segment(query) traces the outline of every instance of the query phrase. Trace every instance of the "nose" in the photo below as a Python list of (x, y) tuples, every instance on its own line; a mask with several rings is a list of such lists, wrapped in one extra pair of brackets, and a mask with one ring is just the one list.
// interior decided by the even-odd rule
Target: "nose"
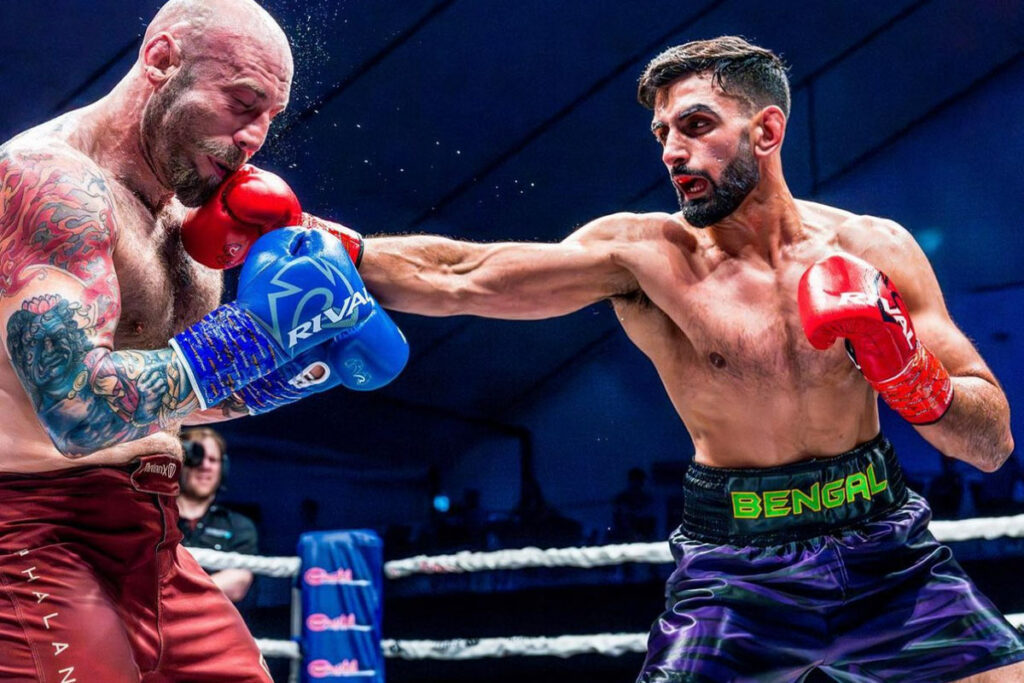
[(259, 116), (251, 120), (245, 125), (239, 128), (235, 133), (233, 137), (235, 143), (246, 155), (246, 159), (252, 157), (262, 146), (268, 134), (270, 123), (270, 119), (269, 114), (263, 113)]
[(682, 137), (674, 132), (670, 132), (666, 139), (663, 149), (662, 158), (665, 166), (671, 168), (676, 165), (686, 165), (689, 159), (689, 153), (682, 141)]

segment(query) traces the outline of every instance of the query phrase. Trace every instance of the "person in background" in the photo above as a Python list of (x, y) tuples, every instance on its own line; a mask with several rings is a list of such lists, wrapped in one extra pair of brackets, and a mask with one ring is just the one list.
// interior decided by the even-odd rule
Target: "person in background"
[[(246, 516), (215, 504), (216, 495), (224, 484), (226, 471), (226, 442), (219, 433), (207, 426), (183, 430), (182, 441), (186, 455), (180, 483), (181, 491), (177, 501), (179, 513), (178, 526), (184, 537), (182, 544), (186, 547), (207, 548), (221, 551), (255, 555), (258, 551), (258, 538), (255, 524)], [(238, 603), (245, 597), (253, 582), (253, 573), (245, 569), (232, 568), (218, 571), (210, 575), (213, 580), (233, 602)]]

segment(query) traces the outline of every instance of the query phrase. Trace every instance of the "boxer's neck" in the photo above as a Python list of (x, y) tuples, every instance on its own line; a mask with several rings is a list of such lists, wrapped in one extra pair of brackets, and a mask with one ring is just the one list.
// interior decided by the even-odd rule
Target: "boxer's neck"
[(146, 149), (142, 139), (142, 116), (153, 89), (132, 72), (118, 83), (112, 91), (99, 101), (83, 110), (82, 126), (88, 139), (88, 154), (137, 196), (155, 216), (173, 198), (174, 192), (160, 176)]
[(777, 154), (762, 162), (759, 169), (760, 179), (757, 185), (733, 213), (708, 228), (710, 236), (718, 247), (731, 256), (736, 256), (752, 250), (770, 265), (779, 264), (779, 253), (782, 248), (799, 240), (804, 232), (795, 199), (789, 189), (782, 172), (781, 160)]

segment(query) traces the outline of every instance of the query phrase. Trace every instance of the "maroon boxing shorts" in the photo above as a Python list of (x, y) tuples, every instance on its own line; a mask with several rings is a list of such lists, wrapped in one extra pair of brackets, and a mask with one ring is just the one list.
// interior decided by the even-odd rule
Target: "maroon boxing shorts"
[(237, 610), (179, 542), (176, 501), (180, 462), (163, 455), (146, 457), (127, 467), (86, 467), (32, 475), (0, 475), (0, 681), (50, 683), (152, 681), (271, 681), (259, 650)]

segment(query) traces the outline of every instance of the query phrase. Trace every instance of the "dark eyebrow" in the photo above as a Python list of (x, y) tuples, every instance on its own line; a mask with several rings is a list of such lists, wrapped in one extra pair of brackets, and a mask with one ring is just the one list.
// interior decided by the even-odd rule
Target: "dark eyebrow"
[(676, 115), (676, 120), (682, 120), (691, 115), (698, 112), (705, 113), (716, 117), (719, 115), (710, 107), (703, 104), (695, 104)]
[[(695, 104), (682, 111), (675, 116), (676, 121), (681, 121), (693, 114), (698, 112), (707, 114), (718, 118), (717, 112), (709, 106), (702, 104)], [(667, 127), (666, 123), (656, 120), (651, 122), (651, 132), (656, 134), (660, 131)]]

